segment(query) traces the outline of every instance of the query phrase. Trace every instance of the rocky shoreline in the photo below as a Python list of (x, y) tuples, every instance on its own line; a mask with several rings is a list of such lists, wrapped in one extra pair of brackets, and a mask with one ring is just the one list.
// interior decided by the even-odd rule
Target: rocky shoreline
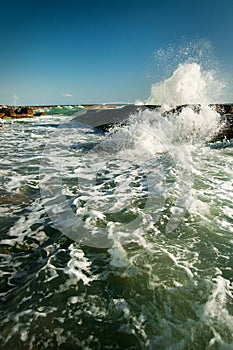
[[(77, 118), (82, 122), (86, 122), (106, 132), (113, 124), (121, 124), (127, 121), (128, 116), (132, 113), (136, 112), (141, 109), (157, 109), (161, 106), (149, 105), (136, 106), (132, 104), (119, 109), (119, 105), (111, 104), (97, 104), (62, 106), (55, 105), (43, 106), (19, 106), (17, 107), (1, 105), (0, 103), (0, 122), (2, 127), (5, 119), (12, 119), (31, 118), (39, 116), (44, 116), (48, 114), (53, 114), (54, 109), (57, 109), (62, 115), (62, 109), (71, 108), (69, 109), (80, 107), (88, 110), (86, 115)], [(214, 139), (214, 141), (226, 139), (233, 139), (233, 104), (211, 104), (210, 106), (218, 112), (221, 116), (221, 120), (222, 126), (221, 130)], [(171, 113), (175, 113), (179, 114), (183, 108), (189, 106), (198, 112), (201, 106), (197, 104), (198, 105), (182, 105), (163, 113), (165, 115)], [(103, 110), (100, 114), (96, 112)]]
[[(128, 123), (128, 119), (130, 115), (146, 109), (154, 110), (158, 110), (162, 106), (150, 105), (127, 105), (121, 108), (112, 108), (108, 110), (99, 108), (93, 108), (86, 111), (86, 113), (78, 115), (73, 119), (80, 122), (91, 125), (91, 126), (104, 132), (108, 132), (114, 125), (125, 125)], [(221, 115), (220, 128), (217, 134), (212, 138), (211, 142), (221, 141), (226, 139), (228, 140), (233, 139), (233, 104), (213, 104), (209, 105), (214, 109)], [(200, 111), (201, 105), (195, 104), (197, 105), (182, 105), (162, 113), (162, 116), (166, 117), (170, 114), (178, 114), (182, 112), (183, 108), (190, 107), (198, 113)]]
[(31, 118), (35, 116), (47, 115), (46, 114), (46, 112), (39, 111), (33, 107), (21, 106), (22, 107), (3, 106), (0, 105), (0, 119), (10, 119), (27, 118)]
[[(48, 114), (50, 109), (56, 108), (60, 108), (62, 114), (62, 109), (68, 107), (65, 105), (60, 106), (56, 105), (30, 106), (19, 106), (15, 107), (11, 106), (3, 105), (0, 104), (0, 119), (8, 119), (27, 118), (31, 118), (35, 116), (44, 116)], [(82, 105), (74, 105), (68, 106), (72, 108), (78, 107), (88, 109), (114, 109), (118, 107), (118, 105), (112, 104), (86, 104)], [(213, 104), (209, 106), (212, 106), (219, 113), (223, 116), (223, 115), (230, 114), (233, 116), (233, 104)], [(182, 110), (182, 108), (189, 105), (183, 105), (175, 108), (168, 112), (178, 112)], [(141, 108), (147, 107), (145, 108), (154, 109), (161, 107), (159, 106), (149, 105), (145, 105)], [(193, 106), (194, 109), (199, 108), (199, 105)]]
[[(56, 108), (60, 109), (62, 114), (62, 109), (67, 108), (67, 107), (67, 105), (61, 105), (63, 106), (55, 105), (31, 106), (19, 106), (15, 107), (11, 106), (3, 105), (0, 104), (0, 119), (11, 119), (30, 118), (38, 116), (44, 116), (48, 114), (50, 110)], [(74, 105), (68, 106), (68, 107), (75, 108), (77, 107), (90, 109), (91, 108), (114, 108), (117, 106), (115, 105), (102, 104), (104, 105), (96, 104), (90, 104), (86, 105)]]

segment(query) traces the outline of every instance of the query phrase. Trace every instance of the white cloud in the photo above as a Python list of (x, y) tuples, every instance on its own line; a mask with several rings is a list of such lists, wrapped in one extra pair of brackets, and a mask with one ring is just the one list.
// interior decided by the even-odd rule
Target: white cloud
[(63, 97), (72, 97), (72, 94), (68, 93), (63, 93)]

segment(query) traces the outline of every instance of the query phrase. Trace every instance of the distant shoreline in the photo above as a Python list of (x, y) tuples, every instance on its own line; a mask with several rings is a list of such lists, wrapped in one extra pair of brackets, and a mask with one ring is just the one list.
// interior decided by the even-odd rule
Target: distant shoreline
[[(60, 114), (60, 109), (62, 115), (62, 109), (70, 109), (71, 114), (72, 116), (72, 109), (78, 108), (82, 109), (94, 109), (98, 110), (117, 109), (122, 106), (126, 106), (128, 105), (129, 109), (133, 109), (133, 111), (135, 106), (137, 111), (139, 108), (158, 109), (162, 106), (156, 105), (141, 105), (128, 104), (104, 104), (90, 104), (54, 105), (44, 105), (22, 106), (12, 106), (4, 105), (0, 104), (0, 120), (15, 119), (27, 118), (31, 118), (40, 116), (53, 115), (53, 112), (51, 114), (50, 110), (57, 109), (57, 110), (54, 114)], [(230, 129), (233, 128), (232, 124), (233, 114), (233, 103), (228, 103), (224, 104), (209, 104), (209, 106), (214, 108), (221, 116), (227, 116), (230, 125)], [(167, 112), (178, 113), (185, 107), (189, 106), (195, 110), (199, 109), (201, 105), (199, 104), (185, 104), (172, 108)]]
[(87, 104), (79, 105), (81, 104), (75, 105), (42, 105), (18, 106), (4, 105), (0, 104), (0, 119), (9, 119), (30, 118), (40, 116), (45, 116), (50, 110), (55, 109), (60, 109), (71, 108), (71, 110), (77, 108), (93, 109), (116, 108), (123, 104)]

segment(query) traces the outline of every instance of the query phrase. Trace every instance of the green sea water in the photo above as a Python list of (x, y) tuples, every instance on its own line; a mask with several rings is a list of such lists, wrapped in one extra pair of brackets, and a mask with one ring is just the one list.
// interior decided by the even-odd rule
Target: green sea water
[(71, 106), (67, 105), (69, 106), (56, 106), (42, 109), (46, 112), (47, 115), (58, 115), (67, 116), (71, 116), (75, 113), (79, 112), (82, 108), (83, 107), (77, 106)]
[[(175, 137), (165, 137), (157, 114), (143, 112), (129, 126), (105, 135), (85, 125), (73, 122), (68, 116), (50, 116), (7, 123), (0, 133), (0, 197), (1, 209), (0, 214), (1, 316), (0, 349), (6, 350), (51, 349), (168, 349), (174, 350), (233, 349), (233, 259), (232, 255), (233, 241), (233, 146), (231, 142), (215, 144), (209, 144), (202, 133), (194, 133), (190, 123), (182, 129), (180, 124), (171, 124), (177, 127)], [(83, 235), (79, 236), (79, 232), (90, 233), (86, 241)], [(209, 117), (205, 114), (200, 124)], [(188, 110), (185, 118), (191, 118)]]

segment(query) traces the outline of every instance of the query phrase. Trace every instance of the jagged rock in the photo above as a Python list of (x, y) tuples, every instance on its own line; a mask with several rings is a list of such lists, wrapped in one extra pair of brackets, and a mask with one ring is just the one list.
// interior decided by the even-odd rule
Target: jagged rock
[(165, 116), (173, 114), (177, 115), (177, 114), (181, 113), (183, 109), (188, 107), (192, 109), (194, 112), (199, 113), (201, 109), (201, 105), (199, 104), (183, 104), (185, 105), (180, 105), (175, 107), (170, 110), (166, 111), (162, 113), (162, 116)]

